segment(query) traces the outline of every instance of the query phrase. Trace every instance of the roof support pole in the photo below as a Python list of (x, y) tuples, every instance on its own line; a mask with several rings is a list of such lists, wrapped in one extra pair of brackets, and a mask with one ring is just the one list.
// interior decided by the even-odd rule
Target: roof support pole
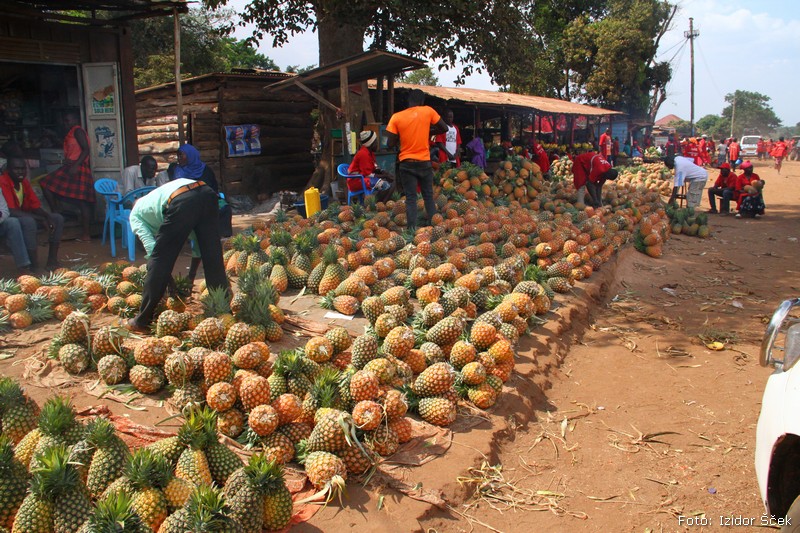
[(351, 145), (351, 136), (350, 111), (348, 97), (349, 99), (349, 79), (347, 67), (340, 67), (339, 73), (340, 81), (340, 105), (343, 117), (343, 145), (346, 151), (345, 155), (348, 156), (353, 155), (355, 147)]
[(176, 101), (176, 108), (178, 127), (178, 133), (179, 145), (185, 144), (185, 136), (183, 114), (183, 105), (181, 79), (181, 34), (179, 13), (177, 8), (173, 8), (174, 28), (174, 65), (175, 79)]
[(383, 123), (383, 119), (384, 115), (383, 110), (383, 106), (384, 76), (377, 76), (377, 94), (376, 92), (377, 121), (379, 123)]

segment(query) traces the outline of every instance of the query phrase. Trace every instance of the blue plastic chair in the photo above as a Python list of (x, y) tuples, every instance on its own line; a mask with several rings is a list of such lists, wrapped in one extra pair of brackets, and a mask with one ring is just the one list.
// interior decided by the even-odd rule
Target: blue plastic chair
[(360, 178), (362, 182), (362, 189), (359, 191), (350, 191), (348, 187), (347, 203), (350, 205), (352, 199), (360, 197), (363, 204), (365, 196), (372, 194), (372, 190), (368, 188), (365, 177), (360, 174), (349, 174), (349, 164), (339, 164), (337, 168), (338, 174), (346, 179), (349, 178)]
[(107, 178), (102, 178), (97, 180), (94, 184), (95, 191), (103, 196), (107, 204), (102, 237), (102, 244), (105, 244), (107, 234), (111, 228), (114, 210), (111, 206), (112, 201), (119, 201), (122, 196), (118, 190), (118, 184), (115, 180)]
[(109, 206), (107, 213), (111, 210), (110, 231), (111, 251), (112, 257), (116, 257), (115, 228), (115, 224), (119, 224), (121, 228), (121, 243), (123, 247), (128, 249), (128, 257), (131, 262), (135, 262), (135, 238), (130, 223), (130, 214), (131, 210), (128, 206), (133, 204), (137, 199), (146, 195), (156, 188), (152, 186), (146, 186), (131, 191), (122, 196), (117, 200), (109, 200)]

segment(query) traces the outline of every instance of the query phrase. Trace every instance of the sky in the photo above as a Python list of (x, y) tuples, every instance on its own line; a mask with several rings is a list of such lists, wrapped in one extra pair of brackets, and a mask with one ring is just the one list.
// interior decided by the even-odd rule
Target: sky
[[(668, 96), (657, 117), (674, 114), (686, 120), (690, 119), (690, 57), (688, 43), (684, 36), (689, 27), (689, 17), (694, 18), (694, 27), (700, 34), (695, 40), (695, 121), (708, 114), (720, 114), (725, 106), (724, 95), (740, 90), (758, 92), (771, 98), (770, 104), (783, 125), (792, 126), (800, 122), (800, 106), (796, 95), (800, 86), (800, 0), (762, 0), (758, 2), (739, 0), (679, 0), (679, 9), (671, 29), (662, 39), (659, 49), (659, 60), (673, 60), (673, 77), (667, 89)], [(259, 51), (272, 59), (283, 69), (290, 65), (305, 67), (318, 62), (317, 34), (309, 31), (292, 37), (282, 48), (273, 48), (268, 37), (259, 44)], [(492, 90), (496, 88), (485, 73), (467, 77), (465, 87)], [(457, 72), (440, 71), (438, 75), (440, 85), (452, 86)], [(235, 35), (240, 38), (250, 37), (251, 33), (247, 27), (238, 27)], [(249, 0), (230, 0), (229, 5), (238, 11)]]

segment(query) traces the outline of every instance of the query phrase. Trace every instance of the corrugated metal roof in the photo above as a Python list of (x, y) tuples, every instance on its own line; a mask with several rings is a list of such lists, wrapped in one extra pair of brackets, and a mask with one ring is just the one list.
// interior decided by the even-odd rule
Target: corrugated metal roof
[[(493, 106), (534, 110), (544, 113), (594, 116), (619, 115), (624, 113), (546, 97), (517, 94), (515, 93), (463, 88), (432, 86), (427, 86), (404, 83), (394, 83), (395, 89), (420, 89), (427, 95), (449, 101), (478, 104), (485, 106)], [(374, 81), (369, 81), (370, 88), (376, 88), (378, 84)]]
[[(384, 75), (390, 75), (426, 67), (426, 61), (417, 58), (384, 50), (374, 49), (309, 71), (300, 75), (296, 79), (305, 85), (314, 89), (339, 87), (340, 79), (340, 68), (347, 67), (348, 83), (356, 83)], [(280, 90), (293, 84), (295, 80), (287, 80), (267, 87), (267, 91)]]
[[(181, 80), (182, 86), (190, 85), (205, 80), (216, 77), (227, 80), (234, 79), (240, 79), (268, 81), (281, 80), (297, 77), (296, 74), (277, 71), (256, 70), (252, 72), (246, 72), (242, 71), (223, 73), (212, 73), (186, 78)], [(144, 88), (134, 91), (137, 95), (165, 88), (174, 87), (174, 81)]]
[[(66, 21), (78, 24), (105, 25), (115, 25), (133, 18), (140, 18), (171, 15), (176, 7), (180, 13), (188, 11), (187, 0), (0, 0), (0, 11), (4, 14), (20, 16), (29, 18), (33, 17), (45, 20), (55, 20)], [(86, 16), (77, 16), (66, 11), (74, 11), (85, 12)], [(95, 14), (103, 14), (99, 19)]]

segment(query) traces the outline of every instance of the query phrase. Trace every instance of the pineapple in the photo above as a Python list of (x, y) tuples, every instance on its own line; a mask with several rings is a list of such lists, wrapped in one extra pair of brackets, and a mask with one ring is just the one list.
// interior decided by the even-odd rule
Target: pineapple
[(228, 331), (225, 340), (225, 351), (232, 356), (239, 348), (253, 341), (248, 325), (244, 323), (235, 323)]
[(148, 366), (163, 366), (167, 356), (171, 351), (169, 346), (160, 338), (148, 337), (135, 346), (134, 353), (134, 359), (138, 364)]
[[(240, 523), (243, 531), (250, 532), (261, 531), (264, 526), (265, 517), (264, 508), (267, 496), (275, 494), (285, 487), (282, 467), (274, 461), (270, 461), (266, 456), (257, 454), (251, 457), (247, 465), (243, 466), (231, 475), (225, 485), (224, 491), (231, 509), (231, 517)], [(291, 517), (291, 504), (288, 508), (289, 519), (284, 518), (287, 511), (286, 501), (279, 500), (272, 509), (276, 514), (271, 517), (275, 523), (288, 522)]]
[(183, 314), (174, 310), (167, 309), (158, 316), (156, 323), (156, 329), (155, 333), (156, 337), (173, 336), (178, 336), (186, 325)]
[(440, 346), (444, 346), (452, 344), (461, 336), (465, 328), (465, 324), (463, 319), (455, 317), (447, 317), (435, 325), (426, 333), (426, 339)]
[(87, 369), (90, 365), (89, 353), (85, 347), (79, 344), (64, 344), (59, 350), (58, 354), (59, 360), (68, 373), (76, 375), (81, 373)]
[(132, 497), (124, 492), (118, 492), (99, 500), (91, 516), (79, 531), (79, 533), (147, 533), (151, 531), (132, 508)]
[(164, 363), (164, 371), (167, 381), (172, 385), (179, 388), (183, 387), (192, 380), (196, 372), (198, 364), (193, 356), (195, 354), (200, 354), (200, 360), (205, 357), (206, 353), (204, 348), (193, 348), (194, 353), (180, 352), (174, 352), (168, 355)]
[(75, 311), (66, 317), (66, 319), (62, 322), (60, 336), (62, 340), (65, 344), (70, 344), (74, 343), (81, 344), (86, 344), (90, 328), (89, 316), (79, 311)]
[(260, 405), (270, 404), (270, 384), (267, 378), (260, 376), (252, 376), (244, 379), (241, 384), (239, 391), (239, 396), (245, 410), (249, 411)]
[(25, 467), (14, 456), (13, 444), (7, 436), (1, 436), (0, 441), (0, 526), (10, 530), (13, 525), (15, 516), (26, 495), (29, 479), (29, 475)]
[(357, 369), (363, 368), (366, 363), (378, 356), (378, 349), (379, 347), (377, 338), (371, 335), (362, 335), (357, 337), (356, 338), (351, 346), (352, 360), (352, 365)]
[(355, 426), (364, 431), (371, 431), (377, 429), (381, 422), (383, 413), (382, 406), (377, 402), (369, 400), (364, 400), (355, 404), (352, 411), (352, 418)]
[[(83, 425), (76, 420), (74, 410), (69, 400), (57, 396), (49, 399), (43, 406), (39, 418), (39, 424), (38, 428), (40, 435), (35, 444), (32, 455), (27, 459), (31, 462), (28, 466), (30, 471), (40, 466), (37, 457), (47, 449), (60, 444), (67, 446), (75, 444), (83, 435)], [(19, 454), (24, 448), (25, 439), (23, 439), (15, 450), (15, 454), (23, 463), (27, 464)]]
[(221, 488), (200, 486), (192, 492), (186, 505), (179, 513), (185, 512), (185, 525), (163, 527), (165, 533), (192, 531), (200, 532), (211, 531), (222, 533), (244, 533), (244, 530), (238, 520), (232, 516), (232, 510)]
[(130, 382), (136, 390), (144, 394), (153, 394), (162, 389), (166, 381), (163, 370), (161, 368), (153, 366), (135, 365), (130, 370), (129, 374)]
[(53, 526), (55, 531), (73, 532), (78, 530), (91, 514), (92, 508), (88, 492), (81, 482), (80, 476), (74, 465), (70, 462), (69, 453), (65, 445), (61, 444), (44, 451), (38, 458), (40, 465), (33, 473), (33, 483), (41, 486), (44, 498), (52, 505)]
[(367, 432), (365, 439), (367, 445), (372, 451), (381, 456), (389, 456), (395, 453), (399, 445), (399, 438), (396, 432), (387, 424), (381, 424), (373, 431)]
[(203, 361), (203, 372), (205, 383), (209, 386), (215, 383), (230, 380), (233, 373), (232, 361), (228, 355), (222, 352), (212, 352), (207, 354)]
[(454, 369), (447, 363), (437, 363), (430, 366), (417, 377), (414, 383), (413, 388), (415, 393), (422, 397), (428, 397), (441, 395), (453, 386), (455, 377)]
[(96, 331), (92, 338), (92, 357), (99, 359), (107, 355), (118, 354), (121, 352), (121, 344), (126, 335), (126, 331), (120, 328), (115, 328), (108, 326), (103, 326)]
[(332, 357), (334, 350), (332, 342), (325, 337), (311, 337), (307, 342), (304, 348), (304, 352), (306, 357), (313, 361), (320, 363), (326, 362)]
[(328, 330), (324, 335), (331, 343), (333, 347), (333, 355), (337, 355), (350, 348), (353, 342), (347, 329), (340, 326), (335, 326)]
[(441, 397), (428, 397), (419, 399), (418, 410), (419, 414), (422, 419), (432, 424), (445, 427), (455, 421), (456, 417), (456, 405), (448, 399)]
[(122, 476), (130, 455), (127, 445), (122, 440), (115, 432), (115, 427), (106, 419), (99, 418), (94, 420), (87, 430), (87, 442), (94, 447), (95, 451), (88, 468), (87, 487), (92, 497), (99, 497), (114, 480)]
[(378, 397), (380, 390), (380, 381), (377, 375), (373, 372), (365, 370), (359, 370), (351, 377), (349, 387), (350, 395), (353, 401), (358, 402), (364, 400), (372, 400)]
[(0, 421), (2, 421), (2, 434), (11, 440), (13, 444), (19, 443), (23, 438), (27, 434), (37, 426), (39, 413), (39, 409), (35, 402), (26, 396), (18, 383), (9, 377), (2, 377), (0, 381)]
[(200, 411), (199, 415), (203, 422), (206, 439), (204, 451), (207, 459), (210, 472), (215, 483), (219, 486), (223, 486), (232, 473), (242, 466), (242, 461), (236, 454), (225, 445), (221, 443), (217, 440), (218, 423), (218, 415), (209, 409), (204, 409)]
[(147, 448), (142, 448), (134, 452), (126, 468), (126, 477), (133, 489), (132, 500), (132, 508), (153, 531), (157, 531), (160, 525), (168, 517), (168, 503), (163, 491), (172, 477), (170, 467), (165, 458), (157, 455)]
[(250, 412), (248, 418), (248, 422), (251, 429), (258, 435), (263, 437), (271, 434), (277, 429), (280, 419), (276, 410), (269, 403), (255, 406)]
[(331, 453), (323, 451), (317, 451), (309, 454), (305, 459), (305, 465), (306, 473), (310, 481), (319, 492), (303, 501), (313, 501), (323, 496), (326, 502), (330, 501), (333, 497), (338, 495), (341, 499), (341, 494), (344, 490), (347, 476), (347, 470), (343, 460)]

